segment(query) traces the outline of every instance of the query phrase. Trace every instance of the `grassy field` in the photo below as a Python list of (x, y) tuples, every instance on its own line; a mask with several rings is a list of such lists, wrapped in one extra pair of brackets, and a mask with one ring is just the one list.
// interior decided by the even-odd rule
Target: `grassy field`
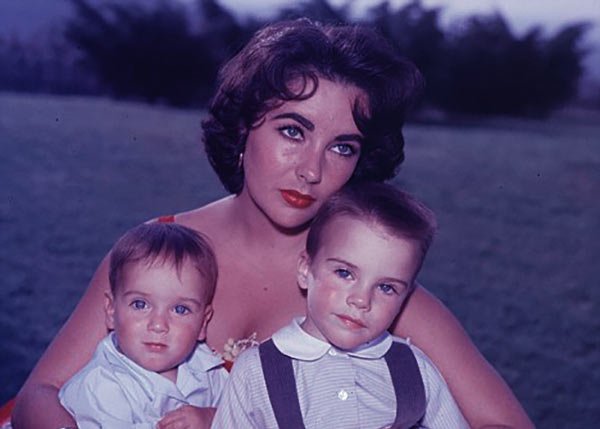
[[(600, 352), (598, 339), (600, 332), (600, 263), (600, 114), (563, 114), (545, 122), (499, 119), (453, 125), (414, 125), (407, 128), (407, 160), (395, 182), (425, 200), (437, 212), (441, 229), (420, 279), (455, 312), (487, 358), (503, 374), (539, 428), (592, 427), (600, 420), (600, 409), (594, 399), (600, 391)], [(204, 157), (200, 141), (200, 113), (98, 99), (0, 94), (0, 275), (0, 325), (3, 336), (0, 371), (0, 402), (12, 397), (52, 337), (71, 312), (101, 257), (124, 230), (146, 219), (199, 206), (225, 194)]]

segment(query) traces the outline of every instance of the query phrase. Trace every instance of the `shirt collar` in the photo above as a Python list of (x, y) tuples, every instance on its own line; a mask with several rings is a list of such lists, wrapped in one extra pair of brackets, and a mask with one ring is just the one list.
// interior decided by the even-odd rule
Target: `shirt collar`
[(350, 356), (366, 359), (378, 359), (384, 356), (390, 348), (393, 341), (392, 336), (386, 331), (379, 337), (350, 351), (339, 350), (330, 344), (312, 336), (302, 329), (300, 325), (305, 318), (301, 317), (295, 319), (289, 324), (275, 333), (272, 338), (278, 349), (284, 354), (294, 359), (309, 361), (313, 361), (319, 359), (331, 350), (335, 350), (339, 354), (346, 354)]
[(209, 349), (210, 348), (204, 343), (198, 345), (190, 357), (179, 366), (178, 370), (177, 383), (173, 383), (161, 375), (143, 368), (121, 353), (117, 347), (117, 338), (113, 331), (103, 340), (106, 349), (105, 358), (114, 366), (126, 369), (129, 376), (134, 377), (143, 388), (149, 398), (154, 398), (156, 393), (158, 393), (182, 399), (182, 395), (190, 394), (189, 390), (190, 386), (182, 385), (182, 380), (188, 379), (180, 372), (198, 374), (206, 372), (223, 364), (223, 360)]

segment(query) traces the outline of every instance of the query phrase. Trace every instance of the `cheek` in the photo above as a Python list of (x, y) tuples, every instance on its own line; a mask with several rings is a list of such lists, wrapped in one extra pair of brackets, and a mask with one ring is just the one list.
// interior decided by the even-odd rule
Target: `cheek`
[(134, 333), (139, 330), (144, 320), (140, 317), (135, 317), (129, 312), (116, 312), (115, 314), (114, 325), (115, 331), (119, 332), (122, 335), (126, 335), (130, 333)]
[(378, 305), (373, 307), (377, 310), (372, 312), (377, 318), (380, 322), (387, 329), (389, 326), (395, 319), (399, 313), (402, 304), (402, 300), (398, 301), (393, 301), (385, 301)]
[(263, 133), (258, 133), (248, 140), (245, 150), (243, 161), (246, 172), (249, 170), (254, 174), (269, 171), (275, 166), (284, 162), (285, 158), (285, 154), (280, 153), (277, 149), (277, 142), (272, 142), (272, 137)]
[(335, 159), (329, 164), (327, 172), (328, 183), (331, 185), (331, 193), (335, 192), (345, 185), (351, 178), (356, 168), (357, 162), (353, 162), (345, 160)]
[(195, 318), (189, 318), (185, 320), (180, 320), (175, 322), (171, 322), (171, 328), (172, 334), (174, 334), (181, 338), (189, 339), (190, 338), (197, 338), (200, 332), (202, 324), (202, 318), (199, 317)]
[(326, 282), (322, 282), (313, 287), (308, 296), (309, 301), (308, 305), (310, 310), (320, 311), (330, 308), (334, 304), (345, 300), (341, 288), (337, 285)]

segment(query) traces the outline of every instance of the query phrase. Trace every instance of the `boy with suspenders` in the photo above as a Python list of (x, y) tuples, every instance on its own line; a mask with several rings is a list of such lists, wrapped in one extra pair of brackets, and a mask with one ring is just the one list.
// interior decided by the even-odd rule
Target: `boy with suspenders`
[(297, 277), (299, 286), (307, 292), (307, 317), (297, 319), (274, 334), (272, 339), (241, 354), (236, 361), (212, 428), (407, 428), (418, 427), (455, 429), (468, 427), (439, 372), (421, 351), (404, 340), (390, 335), (387, 330), (397, 318), (406, 300), (415, 287), (415, 280), (435, 231), (435, 219), (430, 211), (407, 194), (385, 184), (369, 184), (345, 188), (330, 198), (319, 210), (308, 234), (306, 250), (300, 255)]

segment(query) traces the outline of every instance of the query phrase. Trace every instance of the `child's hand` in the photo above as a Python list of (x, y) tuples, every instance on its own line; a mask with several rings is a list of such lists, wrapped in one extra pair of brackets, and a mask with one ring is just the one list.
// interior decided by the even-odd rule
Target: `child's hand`
[(157, 429), (195, 429), (210, 428), (211, 423), (216, 412), (216, 408), (202, 408), (186, 405), (168, 413), (158, 422)]

